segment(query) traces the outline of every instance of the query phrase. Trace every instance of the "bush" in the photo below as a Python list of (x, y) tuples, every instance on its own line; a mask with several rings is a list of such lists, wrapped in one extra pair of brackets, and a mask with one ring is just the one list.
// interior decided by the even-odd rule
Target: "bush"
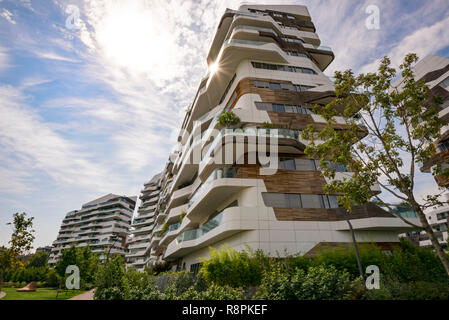
[(94, 295), (94, 299), (99, 300), (116, 300), (123, 299), (123, 289), (122, 280), (125, 274), (125, 268), (123, 258), (119, 255), (115, 255), (98, 268), (95, 278), (95, 283), (96, 289)]
[(50, 269), (47, 274), (46, 277), (45, 282), (45, 286), (48, 287), (54, 288), (58, 287), (61, 280), (60, 281), (60, 277), (58, 274), (55, 269)]
[(162, 297), (152, 281), (151, 277), (148, 273), (140, 272), (132, 268), (125, 273), (122, 283), (123, 289), (123, 298), (126, 300), (158, 300)]
[(302, 282), (305, 276), (305, 272), (300, 268), (295, 269), (293, 273), (288, 273), (279, 263), (274, 265), (271, 269), (264, 271), (260, 288), (256, 295), (256, 297), (269, 300), (288, 300), (297, 299), (298, 292), (301, 290)]
[(322, 266), (318, 267), (310, 267), (303, 281), (300, 293), (297, 298), (304, 300), (339, 300), (348, 299), (354, 296), (358, 289), (357, 284), (361, 284), (360, 280), (351, 281), (350, 274), (345, 271), (338, 271), (334, 266), (327, 267)]
[(228, 285), (232, 287), (236, 287), (256, 285), (260, 284), (262, 273), (262, 266), (259, 259), (253, 254), (251, 257), (246, 251), (239, 252), (229, 247), (226, 247), (219, 251), (214, 248), (210, 248), (210, 258), (203, 261), (203, 266), (199, 272), (203, 274), (207, 281), (222, 286)]
[(348, 272), (344, 271), (338, 271), (334, 266), (326, 267), (322, 266), (318, 267), (310, 267), (307, 272), (297, 267), (293, 272), (287, 272), (279, 263), (270, 270), (265, 271), (263, 277), (261, 286), (256, 297), (269, 300), (336, 300), (352, 298), (360, 288), (361, 284), (359, 280), (352, 281)]
[(219, 117), (218, 118), (218, 123), (223, 127), (228, 127), (238, 125), (240, 122), (240, 118), (231, 111), (227, 111), (222, 113), (221, 113)]
[(449, 287), (447, 283), (436, 283), (419, 281), (417, 282), (402, 283), (397, 280), (389, 279), (381, 280), (380, 289), (366, 290), (361, 299), (374, 300), (449, 300)]
[(164, 288), (160, 291), (163, 291), (166, 299), (175, 299), (180, 296), (191, 287), (194, 285), (193, 273), (186, 271), (181, 271), (179, 272), (174, 272), (163, 275), (165, 277), (167, 277)]
[(171, 270), (171, 266), (170, 263), (166, 262), (159, 262), (147, 268), (147, 272), (152, 275), (157, 275), (161, 273), (166, 272)]
[(235, 289), (231, 287), (227, 286), (220, 286), (213, 284), (205, 291), (201, 291), (199, 292), (194, 289), (194, 287), (191, 287), (183, 293), (180, 297), (181, 300), (241, 300), (243, 296), (242, 290)]

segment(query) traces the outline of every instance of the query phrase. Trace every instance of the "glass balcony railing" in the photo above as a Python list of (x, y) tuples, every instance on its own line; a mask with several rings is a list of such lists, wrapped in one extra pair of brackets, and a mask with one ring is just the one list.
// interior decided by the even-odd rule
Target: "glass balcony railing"
[(188, 203), (188, 207), (189, 207), (194, 204), (208, 186), (215, 180), (225, 178), (236, 178), (238, 169), (237, 168), (229, 167), (224, 167), (226, 168), (221, 168), (215, 169), (201, 186), (196, 190), (194, 194), (190, 199)]
[(206, 234), (217, 227), (221, 224), (223, 215), (223, 211), (217, 215), (213, 218), (211, 219), (202, 226), (200, 228), (186, 231), (181, 234), (181, 235), (177, 237), (177, 242), (180, 243), (187, 241), (196, 239)]
[(265, 32), (269, 32), (275, 35), (276, 36), (278, 35), (273, 29), (269, 28), (258, 27), (245, 25), (239, 25), (234, 28), (234, 30), (242, 30), (246, 29), (260, 31)]
[(378, 205), (379, 207), (388, 212), (391, 212), (404, 218), (418, 218), (418, 216), (416, 212), (411, 208), (407, 206), (399, 205), (389, 205), (390, 208), (387, 207), (383, 205)]
[(245, 40), (235, 39), (231, 39), (227, 41), (226, 42), (227, 45), (238, 44), (250, 45), (254, 45), (258, 46), (268, 44), (268, 42), (257, 41)]
[(202, 162), (206, 161), (219, 142), (222, 138), (230, 135), (251, 136), (263, 137), (278, 138), (278, 139), (285, 138), (299, 140), (301, 134), (301, 130), (281, 129), (274, 129), (254, 127), (247, 127), (243, 128), (238, 128), (230, 129), (232, 128), (222, 129), (216, 137), (206, 152)]

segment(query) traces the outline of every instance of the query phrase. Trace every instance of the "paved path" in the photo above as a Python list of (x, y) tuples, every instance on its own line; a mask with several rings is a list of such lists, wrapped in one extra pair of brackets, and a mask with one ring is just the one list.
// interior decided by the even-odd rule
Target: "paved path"
[(73, 297), (67, 300), (93, 300), (94, 293), (94, 289), (92, 289), (88, 291), (79, 295)]
[(0, 299), (4, 297), (6, 294), (5, 292), (0, 292)]

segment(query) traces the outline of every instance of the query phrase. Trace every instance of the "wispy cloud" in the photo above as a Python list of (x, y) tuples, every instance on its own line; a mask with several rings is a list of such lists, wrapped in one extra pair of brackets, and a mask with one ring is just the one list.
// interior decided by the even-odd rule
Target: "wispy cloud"
[[(19, 178), (16, 187), (27, 185), (29, 187), (20, 191), (28, 191), (31, 183), (22, 181), (31, 170), (41, 170), (58, 183), (84, 187), (93, 190), (106, 190), (117, 185), (117, 181), (100, 163), (89, 160), (90, 155), (79, 146), (63, 138), (51, 130), (47, 124), (43, 121), (36, 112), (26, 105), (25, 98), (20, 91), (9, 86), (0, 86), (0, 143), (3, 153), (16, 160), (21, 168), (15, 178)], [(1, 179), (2, 190), (8, 191), (11, 179)], [(17, 172), (17, 164), (15, 168), (7, 168), (13, 172)]]
[(3, 9), (3, 10), (0, 14), (0, 16), (4, 18), (9, 22), (12, 24), (16, 24), (16, 22), (13, 18), (13, 14), (8, 10), (7, 9)]
[(40, 58), (53, 60), (69, 62), (76, 63), (81, 61), (74, 59), (59, 55), (55, 53), (51, 52), (36, 52), (36, 55)]

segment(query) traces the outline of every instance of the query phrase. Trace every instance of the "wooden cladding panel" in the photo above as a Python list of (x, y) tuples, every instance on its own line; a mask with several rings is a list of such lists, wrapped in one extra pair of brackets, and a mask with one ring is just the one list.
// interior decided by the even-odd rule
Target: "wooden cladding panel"
[[(296, 208), (274, 208), (276, 218), (281, 221), (341, 221), (345, 220), (344, 212), (345, 208), (327, 209)], [(375, 217), (392, 217), (394, 216), (374, 204), (371, 203), (353, 208), (352, 212), (347, 214), (349, 219), (357, 219)]]
[(262, 179), (264, 182), (268, 192), (283, 193), (293, 193), (316, 194), (323, 194), (323, 188), (326, 184), (325, 178), (321, 177), (319, 171), (306, 171), (284, 170), (278, 170), (276, 174), (272, 175), (259, 175), (259, 166), (254, 165), (250, 166), (245, 165), (245, 166), (239, 168), (237, 177), (244, 179)]

